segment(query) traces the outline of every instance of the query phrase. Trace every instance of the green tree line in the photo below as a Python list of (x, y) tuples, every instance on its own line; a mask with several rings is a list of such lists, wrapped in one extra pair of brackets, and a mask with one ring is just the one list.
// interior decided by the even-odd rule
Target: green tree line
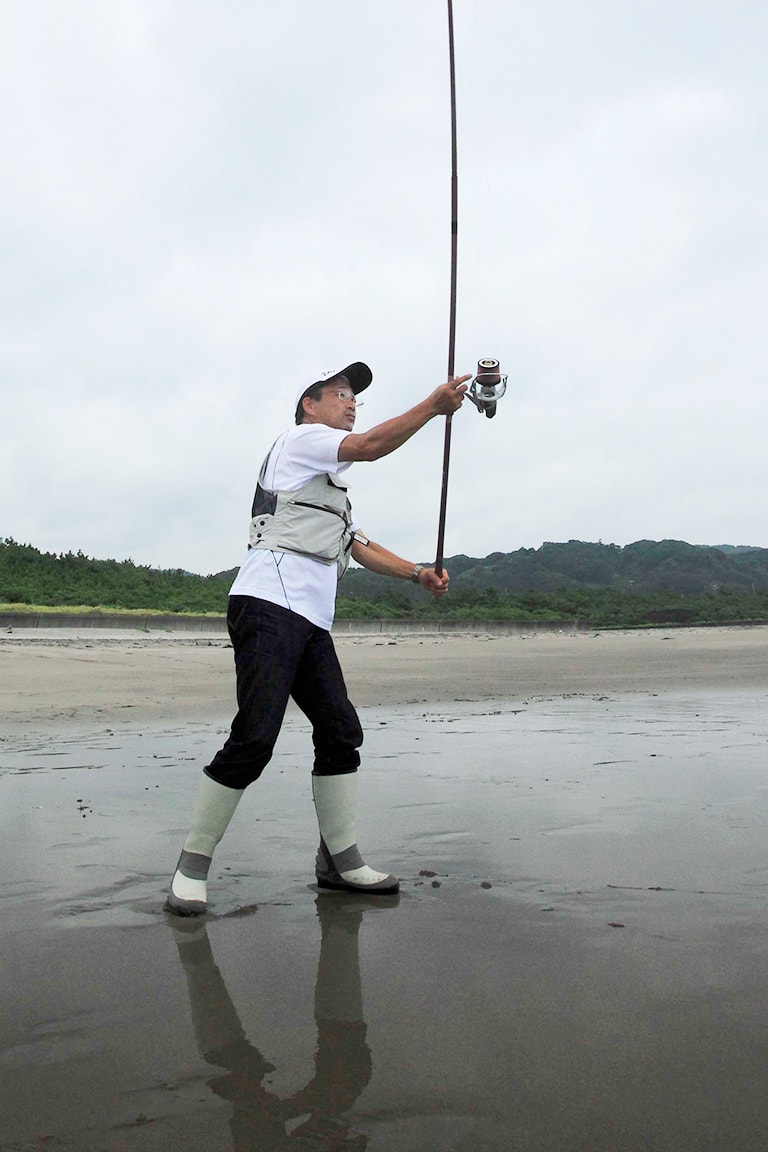
[(44, 553), (27, 544), (19, 544), (11, 539), (0, 540), (0, 602), (10, 606), (87, 607), (98, 609), (130, 609), (201, 614), (225, 612), (229, 583), (224, 576), (199, 576), (179, 569), (163, 570), (134, 564), (132, 560), (96, 560), (80, 552)]
[[(600, 627), (672, 623), (690, 624), (768, 619), (768, 566), (762, 571), (768, 552), (760, 549), (702, 549), (679, 542), (643, 542), (620, 549), (615, 546), (574, 541), (510, 554), (495, 553), (483, 560), (460, 556), (445, 560), (452, 578), (450, 595), (437, 601), (414, 586), (357, 569), (348, 572), (340, 587), (336, 614), (342, 619), (459, 619), (479, 622), (492, 619), (537, 620), (583, 620)], [(234, 570), (204, 577), (178, 569), (158, 569), (134, 564), (133, 560), (97, 560), (79, 552), (47, 553), (8, 538), (0, 540), (0, 604), (20, 610), (36, 607), (150, 611), (198, 614), (224, 614)]]
[(470, 590), (457, 588), (441, 601), (424, 598), (417, 602), (402, 593), (390, 592), (373, 602), (353, 596), (339, 595), (336, 614), (343, 619), (429, 619), (444, 618), (469, 621), (498, 620), (536, 621), (541, 620), (585, 621), (595, 627), (634, 627), (667, 623), (681, 624), (768, 621), (768, 590), (752, 593), (724, 590), (687, 595), (663, 590), (637, 593), (611, 588), (561, 589), (553, 592), (499, 593), (492, 589)]

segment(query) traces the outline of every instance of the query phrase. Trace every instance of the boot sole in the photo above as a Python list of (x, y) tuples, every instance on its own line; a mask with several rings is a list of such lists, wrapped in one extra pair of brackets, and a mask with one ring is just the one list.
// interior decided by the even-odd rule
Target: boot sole
[(350, 884), (342, 879), (334, 880), (316, 876), (316, 881), (319, 888), (333, 890), (349, 892), (362, 895), (390, 895), (398, 893), (400, 888), (399, 881), (395, 880), (389, 883), (383, 881), (376, 885), (367, 886)]
[(201, 902), (188, 902), (179, 900), (171, 892), (167, 898), (164, 906), (164, 910), (180, 917), (197, 917), (203, 915), (207, 912), (207, 905)]

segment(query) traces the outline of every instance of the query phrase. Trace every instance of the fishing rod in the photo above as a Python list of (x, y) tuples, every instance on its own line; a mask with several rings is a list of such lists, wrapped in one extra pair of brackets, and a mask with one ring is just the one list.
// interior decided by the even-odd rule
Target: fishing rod
[[(458, 171), (454, 28), (452, 0), (447, 0), (450, 79), (451, 150), (451, 240), (448, 360), (448, 381), (455, 379), (455, 339), (456, 327), (458, 228)], [(498, 360), (487, 358), (478, 361), (476, 373), (465, 394), (481, 413), (490, 418), (495, 415), (497, 401), (503, 396), (506, 389), (507, 376), (501, 373)], [(446, 414), (445, 421), (441, 494), (435, 567), (438, 577), (442, 576), (452, 424), (452, 414)]]

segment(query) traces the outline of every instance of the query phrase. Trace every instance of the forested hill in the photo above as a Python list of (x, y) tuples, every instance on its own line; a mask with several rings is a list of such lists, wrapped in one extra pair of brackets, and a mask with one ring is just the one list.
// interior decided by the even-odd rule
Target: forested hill
[[(693, 545), (673, 540), (656, 541), (644, 540), (625, 546), (571, 540), (566, 543), (545, 543), (538, 549), (520, 549), (511, 553), (493, 553), (483, 559), (459, 555), (444, 561), (454, 589), (494, 590), (501, 593), (552, 592), (562, 589), (599, 588), (638, 592), (666, 591), (689, 595), (725, 590), (751, 592), (768, 589), (768, 549), (726, 545), (714, 546)], [(367, 596), (381, 584), (381, 578), (356, 569), (345, 577), (344, 593)]]
[[(623, 547), (575, 540), (507, 553), (494, 553), (482, 559), (459, 555), (445, 559), (451, 578), (451, 594), (438, 602), (410, 583), (377, 576), (362, 569), (350, 569), (339, 588), (338, 616), (387, 618), (449, 616), (471, 619), (506, 618), (584, 618), (596, 624), (632, 625), (645, 622), (768, 619), (768, 549), (724, 545), (715, 547), (692, 545), (678, 541), (640, 541)], [(0, 606), (73, 607), (195, 613), (224, 613), (234, 570), (204, 577), (178, 569), (161, 570), (124, 561), (92, 559), (81, 552), (61, 554), (44, 553), (30, 545), (0, 538)]]

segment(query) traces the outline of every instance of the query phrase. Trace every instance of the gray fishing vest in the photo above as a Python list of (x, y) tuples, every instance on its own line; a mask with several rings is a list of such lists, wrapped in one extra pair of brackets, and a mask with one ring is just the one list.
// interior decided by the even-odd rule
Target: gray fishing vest
[(328, 565), (336, 563), (340, 580), (346, 570), (353, 541), (351, 505), (347, 495), (347, 487), (338, 473), (319, 474), (295, 491), (270, 491), (262, 486), (269, 457), (269, 453), (261, 469), (253, 504), (249, 532), (249, 548), (260, 548), (300, 555)]

